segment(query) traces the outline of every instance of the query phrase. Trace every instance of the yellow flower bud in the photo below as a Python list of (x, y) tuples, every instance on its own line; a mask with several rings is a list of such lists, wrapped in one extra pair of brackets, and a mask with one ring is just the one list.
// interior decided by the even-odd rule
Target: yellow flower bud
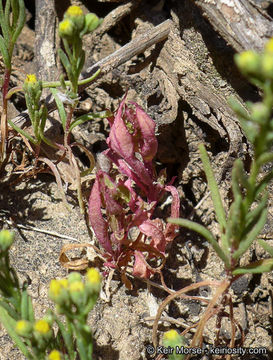
[(101, 285), (101, 276), (98, 270), (94, 268), (89, 268), (86, 275), (86, 283), (87, 287), (90, 292), (94, 292), (99, 293)]
[(99, 19), (94, 13), (89, 13), (85, 15), (85, 27), (86, 31), (84, 32), (88, 33), (92, 32), (94, 30), (101, 24), (102, 20), (103, 19)]
[(235, 54), (235, 61), (238, 67), (241, 71), (242, 73), (246, 75), (251, 74), (258, 75), (260, 71), (260, 66), (261, 58), (259, 54), (253, 51), (249, 50), (250, 51), (245, 51), (239, 54)]
[(69, 19), (64, 19), (64, 20), (60, 22), (59, 27), (59, 33), (60, 37), (65, 37), (72, 38), (75, 33), (75, 28), (73, 22)]
[(80, 281), (75, 281), (69, 284), (69, 292), (71, 293), (80, 292), (84, 291), (84, 284)]
[(84, 25), (85, 17), (82, 10), (79, 6), (77, 6), (73, 5), (69, 7), (65, 13), (64, 17), (65, 19), (69, 19), (74, 25), (77, 32), (79, 32), (83, 29)]
[(60, 360), (62, 359), (61, 354), (60, 352), (56, 350), (52, 350), (49, 355), (48, 358), (48, 360)]
[(86, 294), (84, 285), (82, 281), (75, 281), (69, 284), (69, 291), (70, 297), (73, 303), (78, 306), (84, 306), (86, 302)]
[(28, 321), (24, 320), (21, 320), (17, 321), (15, 328), (16, 333), (20, 335), (20, 336), (27, 337), (31, 334), (32, 330), (32, 324)]
[(172, 329), (173, 330), (170, 330), (165, 333), (164, 334), (163, 338), (164, 340), (173, 341), (178, 340), (179, 342), (180, 338), (180, 337), (178, 333), (176, 332), (178, 331), (176, 331)]
[(67, 9), (66, 14), (69, 17), (78, 17), (83, 15), (83, 11), (82, 10), (79, 6), (73, 5), (71, 6)]
[(63, 304), (68, 301), (69, 297), (68, 296), (67, 287), (68, 289), (68, 283), (67, 279), (63, 279), (59, 280), (53, 279), (52, 281), (51, 279), (49, 290), (49, 297), (57, 304)]
[(251, 111), (252, 113), (252, 119), (256, 122), (261, 124), (267, 122), (269, 117), (270, 117), (271, 113), (270, 109), (264, 104), (260, 102), (253, 104)]
[(12, 244), (14, 240), (14, 234), (9, 231), (4, 229), (0, 233), (0, 249), (3, 251), (5, 251), (9, 249), (9, 248)]
[(35, 322), (34, 326), (34, 330), (39, 333), (39, 334), (44, 335), (48, 334), (50, 331), (50, 327), (47, 321), (46, 321), (42, 319), (43, 320), (39, 320)]
[(37, 82), (37, 79), (35, 74), (28, 74), (25, 81), (26, 83), (33, 84)]
[(163, 334), (163, 345), (166, 347), (171, 346), (169, 347), (175, 348), (176, 346), (180, 346), (185, 345), (185, 340), (183, 336), (179, 335), (177, 331), (173, 330), (170, 330)]

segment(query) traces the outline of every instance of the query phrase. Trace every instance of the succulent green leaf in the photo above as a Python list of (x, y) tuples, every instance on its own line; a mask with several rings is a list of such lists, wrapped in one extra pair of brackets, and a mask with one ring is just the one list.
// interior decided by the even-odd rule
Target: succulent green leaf
[(236, 260), (244, 253), (245, 253), (255, 239), (256, 239), (260, 232), (263, 228), (266, 222), (267, 218), (267, 208), (264, 208), (261, 213), (259, 218), (255, 225), (245, 238), (241, 240), (238, 249), (234, 252), (232, 256)]
[(11, 61), (9, 53), (7, 48), (6, 43), (3, 37), (0, 34), (0, 49), (3, 59), (5, 65), (7, 69), (10, 69), (11, 65)]
[(12, 36), (12, 42), (14, 45), (16, 41), (22, 30), (24, 26), (26, 21), (26, 17), (24, 1), (23, 0), (19, 0), (19, 16), (17, 24), (16, 29)]
[(85, 114), (77, 118), (73, 121), (72, 122), (70, 126), (70, 131), (75, 127), (84, 123), (91, 120), (100, 119), (106, 118), (111, 116), (113, 114), (108, 110), (104, 111), (101, 112)]
[(203, 144), (199, 146), (199, 149), (205, 173), (207, 178), (208, 184), (210, 190), (216, 216), (221, 228), (221, 232), (224, 232), (226, 228), (226, 217), (225, 212), (222, 201), (220, 196), (219, 189), (212, 170), (207, 152)]
[(231, 272), (234, 276), (239, 275), (250, 273), (260, 273), (269, 272), (273, 270), (273, 258), (269, 258), (271, 259), (265, 259), (254, 262), (247, 265), (243, 267), (237, 268)]
[(58, 90), (54, 88), (51, 88), (50, 90), (54, 97), (58, 110), (59, 114), (62, 124), (64, 130), (66, 129), (66, 125), (67, 117), (65, 109), (63, 103), (59, 97), (58, 94)]
[(271, 255), (273, 259), (273, 247), (268, 244), (265, 240), (259, 239), (258, 242), (264, 249), (265, 250), (270, 254), (270, 257)]
[(58, 54), (65, 69), (67, 74), (69, 75), (67, 76), (69, 76), (72, 70), (70, 62), (67, 56), (62, 49), (58, 49)]
[(24, 136), (32, 143), (36, 145), (37, 144), (37, 140), (36, 140), (30, 135), (25, 131), (21, 129), (21, 128), (17, 126), (10, 120), (8, 120), (9, 125), (20, 134)]

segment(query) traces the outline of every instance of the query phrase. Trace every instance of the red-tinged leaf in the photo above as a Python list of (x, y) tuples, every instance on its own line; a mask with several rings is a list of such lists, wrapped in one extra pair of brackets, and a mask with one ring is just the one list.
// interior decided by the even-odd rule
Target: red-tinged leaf
[(147, 268), (145, 259), (143, 255), (140, 251), (135, 250), (134, 253), (135, 260), (133, 268), (133, 275), (136, 276), (144, 278), (149, 278), (151, 271)]
[[(172, 199), (171, 210), (171, 217), (177, 218), (179, 217), (180, 207), (180, 200), (179, 195), (177, 189), (173, 186), (169, 185), (164, 188), (171, 193), (173, 200)], [(171, 223), (167, 223), (165, 231), (165, 237), (167, 242), (172, 242), (177, 235), (178, 230), (179, 232), (179, 226)]]
[(139, 105), (133, 102), (131, 103), (135, 105), (136, 111), (136, 118), (139, 125), (139, 128), (142, 136), (140, 142), (141, 147), (140, 152), (142, 156), (143, 160), (148, 162), (152, 161), (156, 154), (158, 146), (158, 143), (155, 134), (155, 128), (156, 124), (155, 123), (145, 112)]
[(166, 240), (163, 231), (163, 225), (161, 220), (159, 219), (155, 219), (153, 220), (148, 220), (143, 223), (139, 226), (140, 231), (146, 235), (146, 236), (151, 237), (150, 245), (159, 251), (159, 252), (163, 253), (165, 252), (166, 244)]
[(92, 189), (89, 200), (89, 208), (88, 208), (90, 223), (92, 227), (99, 242), (102, 246), (108, 253), (113, 254), (113, 252), (108, 232), (108, 224), (104, 219), (101, 212), (102, 203), (101, 198), (101, 190), (99, 180), (100, 174), (103, 172), (99, 171)]
[[(134, 181), (146, 195), (151, 194), (152, 183), (152, 179), (150, 175), (146, 170), (144, 164), (140, 161), (136, 159), (133, 161), (126, 161), (118, 156), (117, 154), (110, 149), (107, 149), (104, 153), (110, 160), (116, 164), (120, 172), (121, 173), (125, 175), (130, 179)], [(137, 175), (137, 174), (141, 174), (141, 177)]]

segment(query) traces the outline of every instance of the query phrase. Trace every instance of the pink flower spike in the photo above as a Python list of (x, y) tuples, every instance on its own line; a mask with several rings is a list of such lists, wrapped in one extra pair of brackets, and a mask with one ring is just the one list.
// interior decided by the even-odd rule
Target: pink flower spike
[(140, 152), (145, 162), (149, 162), (152, 161), (155, 156), (157, 152), (158, 147), (158, 143), (155, 134), (155, 129), (156, 125), (155, 123), (145, 112), (139, 105), (133, 102), (130, 102), (135, 106), (136, 110), (136, 117), (142, 137), (142, 143)]
[(123, 109), (125, 102), (126, 98), (124, 97), (119, 107), (113, 123), (112, 122), (110, 133), (108, 138), (107, 143), (110, 149), (115, 152), (120, 156), (125, 159), (134, 157), (134, 146), (132, 136), (129, 132), (124, 122), (122, 117), (123, 113)]

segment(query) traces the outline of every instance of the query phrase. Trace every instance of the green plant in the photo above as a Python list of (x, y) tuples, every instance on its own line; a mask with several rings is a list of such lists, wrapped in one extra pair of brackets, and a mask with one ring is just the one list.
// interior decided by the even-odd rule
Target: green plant
[[(45, 316), (41, 319), (35, 319), (35, 316), (31, 298), (27, 292), (27, 281), (21, 287), (16, 273), (10, 264), (9, 257), (9, 250), (13, 242), (13, 235), (7, 230), (0, 231), (0, 321), (6, 329), (13, 341), (28, 360), (42, 360), (46, 359), (53, 360), (76, 360), (74, 359), (88, 360), (92, 359), (92, 335), (91, 330), (87, 324), (87, 318), (89, 313), (94, 306), (99, 295), (101, 282), (100, 274), (96, 269), (92, 268), (88, 269), (86, 276), (86, 280), (83, 282), (79, 273), (70, 273), (67, 279), (52, 280), (50, 284), (49, 296), (56, 306), (56, 311), (48, 310)], [(53, 326), (55, 322), (58, 330), (54, 333)], [(58, 315), (62, 315), (65, 319), (65, 321), (60, 320)]]
[(8, 132), (7, 123), (7, 95), (9, 87), (10, 76), (12, 71), (12, 57), (14, 46), (21, 31), (24, 25), (26, 16), (24, 2), (23, 0), (7, 0), (4, 8), (2, 0), (0, 2), (0, 24), (2, 35), (0, 35), (0, 50), (2, 55), (5, 68), (2, 83), (2, 111), (1, 120), (0, 157), (0, 169), (6, 161), (6, 152)]
[[(0, 48), (6, 68), (2, 90), (3, 100), (3, 111), (1, 119), (1, 163), (2, 169), (9, 159), (6, 155), (6, 145), (9, 141), (7, 123), (22, 136), (27, 146), (33, 155), (35, 160), (33, 167), (29, 172), (34, 175), (39, 171), (38, 162), (46, 163), (56, 177), (57, 183), (64, 202), (68, 206), (62, 186), (61, 178), (56, 165), (65, 158), (68, 158), (71, 169), (75, 176), (79, 204), (82, 214), (85, 210), (82, 196), (81, 183), (81, 177), (86, 175), (92, 171), (95, 165), (95, 161), (91, 152), (81, 144), (74, 142), (70, 143), (70, 135), (73, 128), (85, 122), (98, 118), (108, 117), (112, 114), (108, 111), (97, 113), (89, 113), (74, 119), (73, 115), (79, 101), (78, 86), (84, 84), (91, 83), (99, 74), (99, 70), (89, 78), (79, 80), (80, 74), (84, 66), (85, 58), (82, 41), (83, 36), (93, 31), (103, 21), (92, 13), (84, 14), (79, 6), (70, 6), (64, 14), (64, 19), (59, 26), (59, 34), (63, 42), (64, 50), (58, 48), (58, 53), (68, 79), (64, 81), (64, 75), (59, 81), (49, 82), (38, 80), (34, 74), (28, 75), (23, 85), (9, 89), (9, 80), (11, 71), (12, 51), (17, 38), (25, 22), (25, 10), (23, 0), (7, 1), (3, 11), (3, 1), (0, 0), (0, 17), (3, 36), (0, 37)], [(47, 109), (41, 100), (43, 88), (50, 88), (56, 102), (64, 133), (63, 144), (58, 143), (46, 137), (44, 133), (47, 117)], [(17, 126), (7, 118), (7, 103), (11, 96), (18, 91), (23, 91), (32, 127), (33, 135)], [(79, 147), (87, 156), (90, 162), (89, 170), (80, 171), (77, 161), (72, 151), (72, 147)], [(44, 143), (62, 152), (55, 163), (49, 158), (39, 155)], [(9, 20), (11, 16), (13, 20), (11, 24)]]
[[(228, 295), (228, 291), (232, 283), (237, 279), (247, 273), (263, 273), (273, 270), (273, 247), (269, 246), (266, 241), (257, 239), (267, 220), (267, 206), (268, 194), (267, 187), (273, 176), (273, 171), (269, 166), (273, 159), (272, 147), (273, 143), (273, 120), (272, 116), (273, 100), (273, 37), (266, 45), (263, 53), (259, 54), (253, 51), (248, 51), (235, 55), (235, 61), (241, 71), (251, 82), (262, 90), (262, 102), (255, 103), (247, 102), (246, 109), (233, 100), (230, 100), (230, 104), (240, 120), (244, 132), (253, 148), (253, 154), (249, 174), (245, 169), (241, 159), (236, 160), (233, 167), (231, 186), (233, 199), (227, 214), (224, 209), (218, 186), (215, 179), (205, 147), (201, 144), (199, 148), (213, 203), (216, 217), (220, 230), (219, 240), (206, 228), (202, 225), (186, 219), (180, 219), (168, 218), (169, 223), (176, 224), (197, 232), (209, 241), (215, 251), (224, 263), (226, 274), (224, 281), (214, 282), (204, 281), (198, 284), (193, 284), (169, 296), (164, 302), (160, 308), (154, 325), (153, 340), (156, 345), (156, 331), (159, 318), (165, 306), (177, 296), (188, 297), (185, 293), (205, 285), (216, 286), (216, 291), (200, 321), (196, 325), (197, 329), (191, 343), (191, 347), (202, 346), (203, 340), (203, 330), (208, 320), (213, 316), (217, 315), (219, 328), (222, 320), (221, 315), (223, 307), (229, 305), (229, 313), (224, 315), (229, 317), (231, 325), (231, 340), (229, 346), (234, 348), (236, 328), (241, 331), (240, 327), (233, 316), (232, 303)], [(270, 257), (252, 262), (244, 266), (240, 266), (240, 260), (256, 239)], [(264, 175), (262, 167), (267, 165), (270, 170)], [(220, 341), (218, 333), (216, 343)], [(184, 335), (189, 329), (183, 331)]]

